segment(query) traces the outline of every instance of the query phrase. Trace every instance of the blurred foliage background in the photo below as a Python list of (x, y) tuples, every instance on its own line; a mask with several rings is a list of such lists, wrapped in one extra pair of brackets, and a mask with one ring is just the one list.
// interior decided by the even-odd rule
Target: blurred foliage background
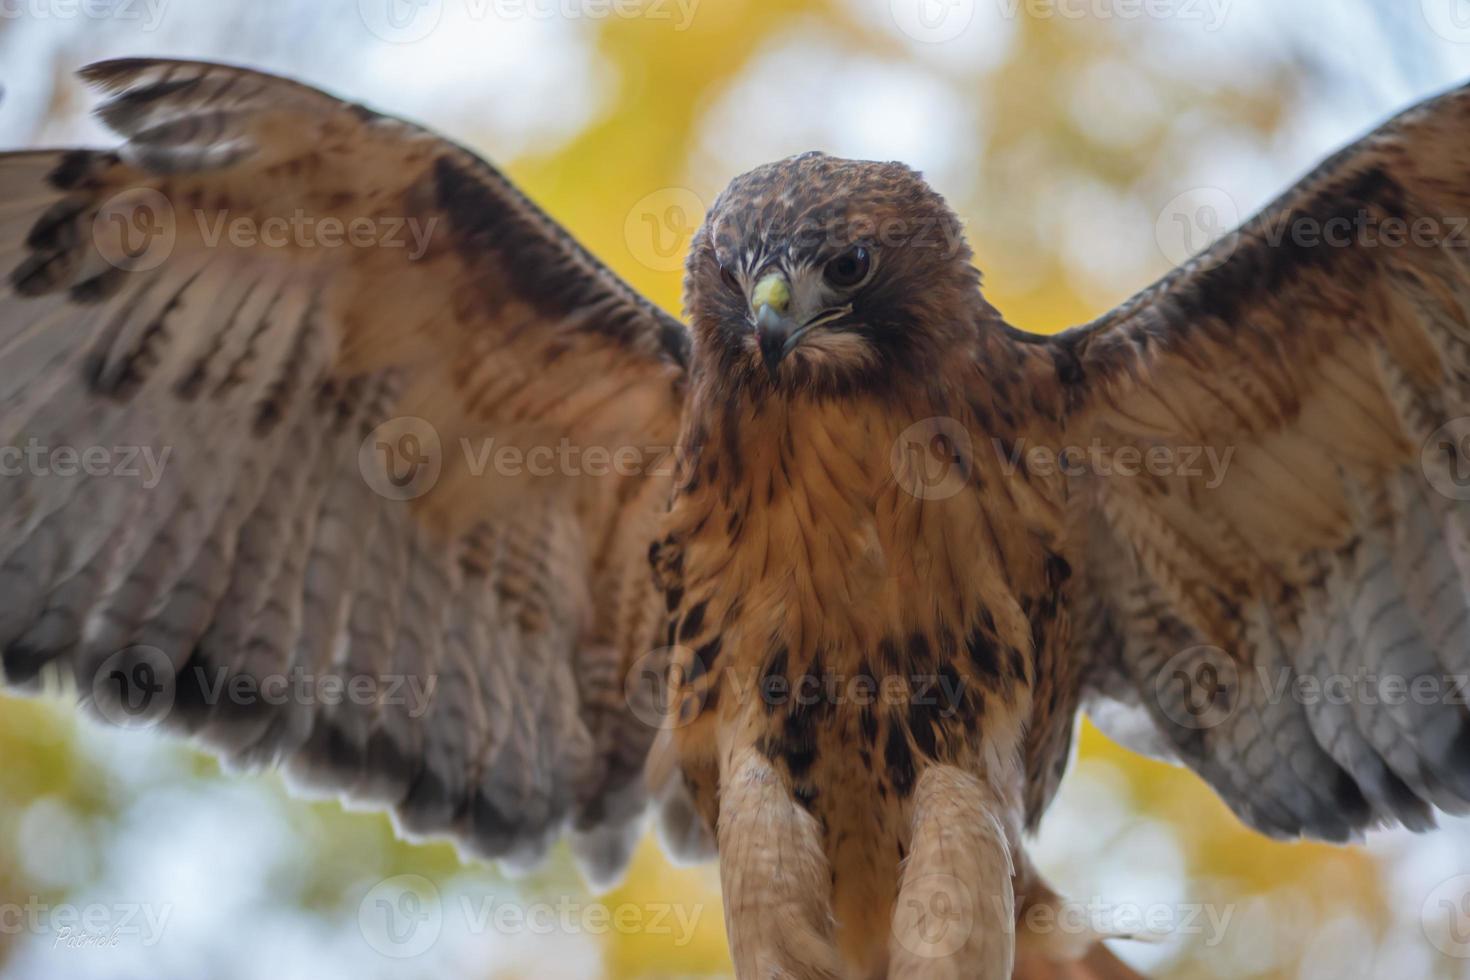
[[(0, 147), (105, 141), (71, 70), (98, 58), (145, 53), (217, 58), (284, 72), (430, 125), (487, 155), (632, 283), (677, 312), (682, 251), (703, 207), (732, 175), (754, 164), (815, 147), (846, 156), (902, 159), (924, 170), (965, 219), (990, 296), (1014, 324), (1047, 331), (1097, 316), (1281, 190), (1319, 158), (1405, 103), (1470, 75), (1470, 8), (1454, 0), (580, 0), (0, 0)], [(714, 868), (671, 868), (647, 841), (625, 884), (605, 896), (588, 895), (563, 854), (526, 878), (459, 862), (451, 848), (401, 845), (383, 817), (292, 800), (274, 775), (232, 776), (188, 749), (79, 722), (64, 705), (0, 699), (0, 974), (7, 978), (712, 977), (729, 974)], [(1125, 753), (1092, 730), (1035, 850), (1061, 891), (1081, 901), (1166, 912), (1176, 931), (1159, 944), (1120, 944), (1124, 957), (1161, 978), (1470, 978), (1464, 943), (1470, 912), (1445, 903), (1446, 882), (1470, 869), (1470, 822), (1424, 838), (1385, 832), (1356, 850), (1269, 842), (1243, 829), (1194, 777)], [(433, 929), (412, 949), (383, 942), (364, 918), (386, 878), (417, 874), (432, 886)], [(57, 938), (66, 912), (96, 906), (115, 924), (130, 910), (157, 923), (104, 948), (73, 949)], [(501, 910), (542, 912), (520, 921)]]

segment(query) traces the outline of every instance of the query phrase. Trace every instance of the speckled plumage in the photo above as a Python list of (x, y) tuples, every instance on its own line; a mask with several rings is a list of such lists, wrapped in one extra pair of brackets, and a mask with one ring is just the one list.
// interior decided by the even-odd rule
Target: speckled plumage
[[(1431, 826), (1434, 809), (1470, 809), (1470, 717), (1452, 689), (1426, 703), (1306, 700), (1296, 684), (1364, 675), (1446, 683), (1466, 672), (1470, 555), (1461, 483), (1470, 387), (1470, 270), (1463, 233), (1465, 90), (1416, 109), (1330, 161), (1249, 225), (1101, 321), (1048, 339), (1014, 330), (985, 300), (957, 218), (909, 168), (806, 154), (741, 175), (710, 209), (687, 263), (687, 329), (643, 300), (485, 163), (438, 137), (290, 82), (208, 64), (127, 60), (92, 67), (86, 77), (114, 94), (100, 115), (128, 140), (119, 151), (35, 152), (0, 156), (1, 435), (4, 443), (168, 447), (172, 461), (153, 487), (109, 475), (26, 472), (0, 482), (0, 650), (7, 684), (33, 690), (60, 671), (107, 711), (105, 678), (125, 651), (151, 650), (174, 695), (163, 722), (242, 766), (281, 765), (305, 788), (389, 807), (407, 834), (451, 837), (476, 856), (526, 862), (567, 829), (593, 878), (618, 873), (651, 793), (672, 852), (719, 858), (736, 969), (742, 977), (1127, 977), (1097, 938), (1028, 929), (1025, 910), (1061, 902), (1032, 869), (1023, 847), (1065, 772), (1078, 705), (1142, 718), (1140, 746), (1182, 759), (1251, 825), (1276, 836), (1349, 840), (1373, 825)], [(211, 681), (293, 674), (404, 679), (430, 688), (420, 712), (393, 701), (248, 703), (222, 699)], [(294, 213), (424, 228), (422, 249), (250, 243), (210, 236), (221, 217), (263, 222)], [(481, 453), (565, 446), (639, 451), (632, 470), (508, 470)], [(173, 236), (156, 264), (109, 248), (113, 211), (162, 199)], [(1434, 242), (1368, 243), (1363, 228), (1422, 221), (1440, 230)], [(937, 913), (959, 911), (959, 933), (935, 929)], [(665, 704), (637, 679), (667, 680)], [(1344, 220), (1357, 237), (1320, 235)], [(1201, 455), (1229, 465), (1191, 472)]]

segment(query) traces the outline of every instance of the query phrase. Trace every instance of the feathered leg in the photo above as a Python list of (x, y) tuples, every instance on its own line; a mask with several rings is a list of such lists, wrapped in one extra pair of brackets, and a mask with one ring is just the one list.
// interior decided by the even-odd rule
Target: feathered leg
[(718, 825), (720, 866), (728, 935), (737, 976), (754, 980), (838, 980), (843, 974), (833, 940), (834, 929), (830, 909), (830, 867), (822, 848), (819, 822), (796, 802), (780, 774), (752, 747), (736, 753), (722, 784)]
[(950, 765), (927, 768), (915, 786), (911, 846), (903, 868), (890, 945), (890, 980), (1010, 980), (1013, 969), (1015, 912), (1011, 848), (1000, 815), (1006, 811), (994, 791), (983, 780)]

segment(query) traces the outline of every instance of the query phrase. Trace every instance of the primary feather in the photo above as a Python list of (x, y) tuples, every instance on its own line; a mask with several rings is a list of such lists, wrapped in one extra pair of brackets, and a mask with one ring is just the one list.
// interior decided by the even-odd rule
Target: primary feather
[[(9, 371), (0, 418), (9, 445), (154, 454), (160, 482), (33, 471), (5, 481), (0, 575), (13, 587), (0, 630), (6, 680), (27, 688), (58, 667), (90, 697), (123, 650), (168, 674), (166, 725), (194, 736), (239, 766), (282, 765), (302, 787), (388, 807), (411, 835), (451, 835), (471, 853), (492, 857), (533, 856), (564, 826), (576, 829), (599, 878), (618, 871), (642, 797), (637, 766), (652, 732), (622, 720), (620, 671), (651, 637), (653, 588), (627, 584), (626, 535), (655, 519), (668, 479), (646, 471), (594, 481), (469, 471), (484, 447), (528, 447), (551, 431), (605, 446), (670, 444), (678, 421), (686, 343), (682, 328), (630, 291), (480, 160), (434, 136), (279, 78), (208, 64), (125, 60), (90, 67), (84, 77), (113, 95), (98, 114), (128, 140), (118, 152), (37, 152), (4, 157), (0, 247), (7, 251), (0, 333)], [(321, 230), (367, 227), (371, 241), (346, 245)], [(420, 464), (431, 482), (397, 483)], [(360, 694), (320, 688), (358, 681)], [(597, 601), (615, 582), (619, 602)]]

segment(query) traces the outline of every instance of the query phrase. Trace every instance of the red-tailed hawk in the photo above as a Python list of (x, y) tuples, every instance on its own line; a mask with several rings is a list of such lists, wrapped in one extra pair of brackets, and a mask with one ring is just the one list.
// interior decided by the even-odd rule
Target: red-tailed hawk
[(131, 60), (94, 65), (84, 76), (112, 94), (99, 114), (127, 140), (118, 151), (38, 151), (0, 156), (0, 464), (0, 639), (6, 684), (27, 691), (67, 677), (103, 716), (145, 715), (245, 767), (280, 765), (299, 785), (387, 807), (407, 836), (450, 836), (475, 857), (530, 861), (564, 831), (594, 880), (619, 872), (652, 795), (673, 852), (718, 855), (736, 971), (749, 978), (1127, 976), (1105, 950), (1026, 913), (1059, 902), (1029, 868), (1023, 845), (1062, 779), (1080, 706), (1106, 703), (1143, 721), (1144, 742), (1194, 768), (1247, 823), (1273, 836), (1349, 841), (1375, 825), (1431, 826), (1434, 811), (1470, 807), (1470, 720), (1454, 681), (1470, 665), (1470, 442), (1469, 89), (1425, 103), (1338, 155), (1239, 231), (1103, 319), (1050, 338), (1014, 330), (985, 302), (955, 215), (908, 167), (805, 154), (739, 176), (712, 206), (688, 256), (687, 328), (633, 292), (485, 162), (435, 135), (282, 79), (209, 64)]

